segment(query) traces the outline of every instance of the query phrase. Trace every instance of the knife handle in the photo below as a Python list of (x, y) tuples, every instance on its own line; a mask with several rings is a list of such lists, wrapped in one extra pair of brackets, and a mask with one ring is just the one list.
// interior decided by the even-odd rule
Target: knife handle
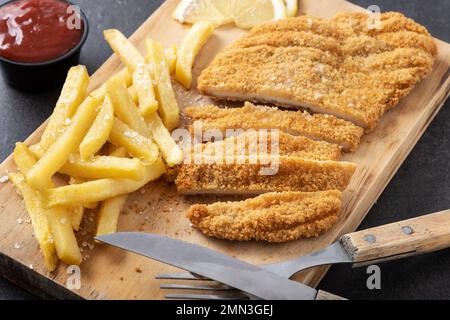
[(436, 251), (450, 247), (450, 210), (444, 211), (420, 217), (362, 231), (345, 235), (340, 239), (348, 254), (353, 258), (356, 264), (361, 264), (365, 262), (379, 262)]

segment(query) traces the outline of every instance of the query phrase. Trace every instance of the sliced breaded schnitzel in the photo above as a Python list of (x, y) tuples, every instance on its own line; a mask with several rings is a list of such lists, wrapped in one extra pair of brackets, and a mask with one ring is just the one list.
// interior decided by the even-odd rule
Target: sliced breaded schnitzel
[(269, 193), (256, 198), (240, 202), (217, 203), (210, 205), (195, 205), (191, 207), (187, 214), (194, 227), (208, 236), (226, 240), (247, 241), (253, 240), (280, 243), (305, 238), (317, 237), (329, 230), (336, 222), (341, 212), (341, 191), (325, 191), (313, 193), (292, 192), (280, 193)]
[(341, 157), (341, 146), (321, 141), (316, 141), (300, 136), (294, 136), (281, 132), (271, 132), (269, 131), (265, 133), (261, 132), (247, 132), (241, 135), (224, 139), (213, 143), (199, 144), (185, 151), (185, 160), (189, 153), (193, 164), (194, 160), (194, 154), (199, 157), (201, 156), (212, 157), (232, 157), (258, 155), (276, 155), (294, 157), (320, 161), (327, 160), (338, 161)]
[(398, 13), (386, 13), (381, 16), (381, 29), (368, 29), (368, 14), (360, 13), (345, 13), (337, 16), (330, 21), (304, 16), (270, 23), (254, 29), (245, 37), (221, 52), (199, 78), (199, 91), (216, 98), (235, 101), (259, 101), (289, 107), (305, 107), (317, 113), (330, 114), (349, 121), (369, 130), (374, 128), (383, 114), (394, 106), (431, 72), (437, 55), (437, 45), (424, 27)]
[[(185, 109), (185, 115), (194, 120), (202, 120), (201, 126), (203, 131), (214, 130), (219, 130), (224, 131), (231, 129), (253, 129), (257, 130), (262, 129), (276, 129), (294, 135), (298, 135), (305, 136), (314, 140), (321, 140), (342, 146), (344, 151), (348, 152), (356, 150), (364, 133), (363, 129), (347, 121), (342, 120), (332, 116), (320, 114), (312, 115), (306, 112), (298, 111), (284, 111), (270, 107), (256, 106), (247, 102), (243, 108), (229, 108), (225, 109), (213, 106), (199, 107), (192, 107)], [(191, 126), (192, 131), (195, 125)]]
[(183, 194), (224, 194), (228, 195), (243, 194), (260, 194), (270, 192), (299, 191), (306, 192), (312, 192), (328, 190), (335, 190), (345, 191), (356, 169), (356, 165), (348, 162), (322, 161), (317, 161), (291, 157), (259, 157), (255, 158), (247, 157), (236, 160), (234, 164), (218, 163), (205, 158), (203, 164), (181, 164), (176, 181), (177, 190)]

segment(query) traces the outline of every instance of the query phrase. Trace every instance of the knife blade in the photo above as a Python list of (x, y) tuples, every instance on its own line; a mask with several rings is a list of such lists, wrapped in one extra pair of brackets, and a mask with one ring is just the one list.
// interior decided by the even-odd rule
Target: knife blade
[(233, 287), (265, 300), (315, 300), (319, 291), (300, 283), (292, 281), (258, 267), (204, 247), (158, 235), (142, 233), (117, 233), (109, 235), (97, 236), (96, 240), (155, 260), (214, 280)]

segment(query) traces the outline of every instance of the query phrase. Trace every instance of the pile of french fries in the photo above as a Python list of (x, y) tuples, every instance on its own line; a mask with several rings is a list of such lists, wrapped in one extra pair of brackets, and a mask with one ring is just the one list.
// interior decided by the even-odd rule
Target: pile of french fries
[[(126, 67), (108, 80), (103, 86), (89, 93), (88, 88), (90, 79), (85, 66), (77, 66), (70, 69), (58, 102), (39, 143), (28, 147), (22, 143), (17, 143), (13, 156), (20, 173), (11, 173), (9, 177), (23, 198), (33, 226), (35, 235), (44, 256), (45, 264), (49, 271), (56, 270), (58, 259), (69, 265), (80, 265), (83, 259), (75, 234), (79, 230), (86, 209), (98, 209), (97, 236), (116, 232), (120, 213), (126, 203), (128, 194), (135, 192), (150, 182), (158, 179), (170, 168), (183, 162), (183, 153), (170, 134), (179, 124), (180, 111), (171, 82), (171, 74), (188, 88), (192, 79), (191, 71), (195, 56), (212, 32), (212, 25), (201, 23), (190, 31), (180, 50), (174, 45), (165, 50), (160, 43), (150, 39), (146, 41), (147, 56), (143, 56), (119, 30), (106, 30), (104, 34), (107, 41)], [(66, 185), (55, 185), (53, 177), (61, 174), (68, 177)]]

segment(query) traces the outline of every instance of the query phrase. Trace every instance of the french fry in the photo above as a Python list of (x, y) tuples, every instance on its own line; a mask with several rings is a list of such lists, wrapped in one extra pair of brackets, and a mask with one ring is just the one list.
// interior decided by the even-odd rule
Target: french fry
[(106, 179), (96, 180), (77, 185), (73, 185), (52, 189), (47, 192), (47, 203), (49, 207), (74, 205), (72, 204), (91, 202), (98, 202), (113, 198), (117, 196), (131, 193), (138, 190), (150, 182), (158, 179), (165, 173), (166, 169), (162, 159), (158, 157), (158, 160), (151, 165), (147, 166), (144, 174), (139, 181), (119, 179)]
[(107, 94), (104, 99), (103, 104), (97, 117), (81, 144), (79, 148), (81, 157), (84, 161), (95, 155), (103, 146), (107, 141), (111, 131), (114, 121), (114, 108), (110, 99)]
[[(27, 174), (36, 163), (37, 162), (37, 158), (25, 144), (21, 143), (17, 143), (15, 149), (13, 153), (13, 158), (18, 168), (24, 175)], [(77, 227), (74, 228), (76, 231), (79, 226), (78, 220), (81, 224), (81, 221), (84, 211), (83, 205), (75, 205), (71, 209), (74, 214), (74, 221), (73, 225)], [(80, 179), (71, 178), (69, 183), (81, 183)], [(46, 188), (50, 189), (55, 187), (52, 181), (49, 182)]]
[(122, 195), (111, 199), (106, 200), (101, 204), (100, 209), (98, 213), (97, 236), (116, 233), (117, 231), (118, 220), (121, 212), (127, 200), (128, 196), (126, 195)]
[(136, 48), (119, 30), (115, 29), (104, 30), (104, 36), (106, 40), (111, 47), (114, 52), (127, 67), (130, 71), (132, 73), (140, 66), (145, 64), (145, 60), (140, 53)]
[(29, 147), (29, 151), (33, 154), (36, 159), (40, 159), (43, 155), (45, 153), (43, 148), (41, 147), (39, 143), (38, 143)]
[(127, 150), (123, 147), (114, 145), (114, 144), (109, 143), (108, 148), (108, 152), (110, 156), (122, 158), (126, 158), (129, 156)]
[(81, 205), (76, 205), (71, 207), (72, 212), (71, 213), (71, 217), (70, 219), (73, 230), (78, 231), (80, 230), (80, 228), (84, 215), (85, 211), (85, 207)]
[[(97, 235), (102, 235), (114, 233), (117, 231), (118, 220), (121, 212), (127, 200), (128, 195), (121, 195), (114, 198), (106, 200), (101, 204), (100, 209), (98, 213)], [(116, 147), (113, 145), (111, 145), (110, 152), (110, 156), (123, 157), (127, 156), (127, 151), (122, 147)]]
[(183, 153), (179, 146), (176, 143), (158, 115), (159, 114), (154, 114), (153, 116), (149, 117), (147, 121), (149, 124), (153, 137), (155, 141), (159, 147), (160, 151), (169, 167), (175, 167), (183, 162)]
[(71, 124), (60, 138), (52, 145), (48, 151), (26, 175), (28, 184), (40, 190), (45, 189), (53, 175), (61, 169), (68, 160), (71, 154), (76, 150), (91, 126), (95, 119), (97, 114), (97, 108), (99, 104), (95, 99), (88, 97), (79, 108), (73, 119)]
[(111, 133), (109, 140), (112, 143), (123, 147), (132, 155), (143, 160), (145, 162), (149, 164), (153, 163), (158, 159), (159, 153), (158, 147), (154, 143), (151, 139), (142, 136), (137, 132), (132, 129), (120, 120), (116, 118)]
[(52, 115), (39, 143), (40, 148), (37, 151), (41, 150), (41, 155), (51, 147), (62, 133), (67, 126), (68, 120), (72, 118), (79, 106), (85, 98), (87, 94), (87, 89), (89, 82), (89, 76), (86, 67), (82, 66), (71, 67), (69, 71), (59, 99)]
[(131, 72), (134, 86), (138, 97), (139, 105), (142, 114), (145, 116), (149, 115), (157, 111), (158, 107), (158, 101), (156, 100), (153, 86), (153, 82), (151, 78), (150, 73), (145, 63), (145, 59), (143, 57), (131, 42), (119, 31), (114, 29), (104, 31), (105, 38), (115, 53), (128, 68)]
[(165, 53), (170, 74), (172, 75), (175, 74), (176, 70), (177, 60), (178, 53), (178, 49), (177, 45), (174, 44), (165, 50)]
[(151, 138), (151, 133), (149, 128), (144, 119), (140, 114), (138, 109), (136, 105), (133, 101), (124, 85), (117, 81), (111, 80), (108, 84), (107, 92), (111, 99), (117, 117), (126, 124), (132, 129), (137, 132), (142, 136), (147, 138)]
[(24, 174), (25, 174), (36, 164), (37, 160), (37, 159), (34, 154), (30, 151), (24, 143), (16, 143), (16, 146), (13, 153), (13, 158), (18, 169)]
[(76, 155), (72, 155), (70, 160), (63, 167), (60, 172), (69, 176), (74, 177), (88, 179), (124, 179), (139, 180), (145, 171), (144, 165), (137, 159), (130, 159), (107, 156), (97, 156), (91, 160), (82, 160), (80, 156)]
[(136, 105), (139, 103), (137, 92), (135, 87), (134, 86), (133, 84), (132, 86), (128, 87), (128, 92), (133, 101)]
[(57, 260), (55, 244), (52, 240), (52, 236), (47, 216), (47, 210), (43, 209), (41, 205), (42, 203), (42, 198), (40, 193), (32, 188), (26, 183), (24, 175), (20, 174), (10, 174), (9, 178), (24, 199), (27, 210), (31, 219), (36, 239), (44, 256), (45, 265), (49, 271), (55, 271), (57, 264)]
[[(98, 208), (99, 203), (97, 202), (89, 202), (85, 203), (82, 203), (81, 206), (83, 209), (94, 210)], [(70, 177), (69, 184), (72, 185), (77, 184), (81, 184), (87, 182), (87, 180), (85, 179), (73, 177)], [(86, 210), (83, 210), (83, 214), (84, 216), (84, 211)]]
[[(24, 197), (26, 204), (28, 200), (27, 208), (33, 222), (33, 215), (35, 222), (35, 233), (38, 240), (41, 239), (36, 235), (42, 234), (42, 225), (46, 223), (50, 230), (57, 255), (62, 261), (68, 264), (79, 264), (81, 261), (81, 255), (73, 230), (78, 230), (83, 217), (84, 209), (81, 205), (77, 204), (66, 208), (61, 207), (52, 209), (46, 209), (44, 205), (45, 198), (42, 193), (28, 185), (25, 181), (24, 176), (36, 162), (36, 160), (30, 150), (23, 144), (17, 144), (14, 154), (14, 158), (18, 167), (22, 171), (23, 175), (16, 175), (12, 176), (12, 180)], [(47, 186), (49, 188), (54, 188), (54, 184), (50, 181)], [(36, 228), (41, 228), (37, 232)]]
[(153, 81), (150, 74), (148, 67), (144, 64), (138, 66), (133, 73), (133, 85), (136, 91), (138, 97), (139, 107), (140, 112), (144, 117), (151, 114), (155, 113), (158, 109), (158, 102), (155, 97), (155, 94), (153, 86)]
[[(110, 79), (115, 79), (118, 81), (122, 82), (127, 87), (131, 86), (132, 84), (132, 78), (131, 74), (128, 69), (129, 68), (125, 68), (120, 71), (111, 77)], [(104, 98), (106, 94), (107, 84), (108, 80), (101, 86), (97, 89), (91, 92), (90, 95), (99, 101), (103, 101)]]
[[(152, 64), (153, 77), (156, 81), (156, 93), (159, 103), (159, 113), (165, 125), (170, 132), (178, 126), (180, 117), (180, 111), (171, 82), (169, 69), (164, 51), (163, 46), (155, 41), (148, 39), (146, 42), (147, 54), (148, 52), (147, 58), (148, 62)], [(148, 115), (142, 115), (146, 118)]]
[(99, 202), (88, 202), (83, 204), (84, 208), (90, 210), (96, 210), (98, 208), (99, 204)]
[(82, 261), (82, 256), (73, 230), (72, 212), (63, 207), (55, 207), (47, 210), (47, 215), (53, 239), (59, 259), (68, 265), (80, 265)]
[(211, 22), (201, 21), (194, 24), (183, 41), (178, 53), (177, 63), (175, 77), (177, 81), (183, 85), (186, 89), (190, 89), (192, 81), (192, 68), (196, 57), (202, 48), (214, 32), (214, 26)]

